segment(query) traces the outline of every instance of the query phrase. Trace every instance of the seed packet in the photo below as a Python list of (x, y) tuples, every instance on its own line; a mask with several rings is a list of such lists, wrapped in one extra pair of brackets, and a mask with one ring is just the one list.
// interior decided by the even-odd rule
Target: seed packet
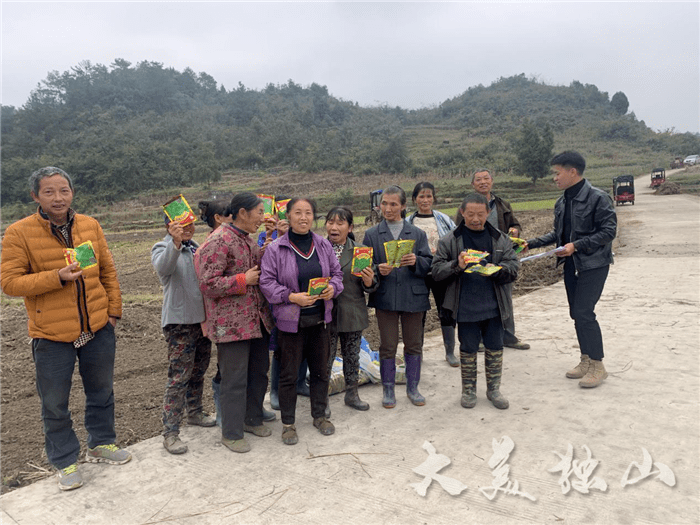
[(262, 194), (257, 194), (257, 197), (263, 201), (264, 211), (264, 219), (271, 218), (275, 211), (275, 200), (274, 196)]
[(405, 240), (394, 240), (385, 242), (384, 245), (387, 262), (389, 264), (396, 268), (400, 267), (400, 261), (403, 256), (412, 253), (415, 244), (415, 240), (411, 239)]
[(357, 246), (353, 250), (353, 256), (351, 266), (351, 275), (360, 276), (363, 269), (371, 266), (373, 258), (373, 247)]
[(490, 267), (479, 265), (481, 264), (477, 264), (465, 269), (465, 273), (472, 273), (487, 276), (493, 275), (503, 268), (500, 266), (488, 266)]
[(330, 277), (321, 277), (317, 278), (313, 278), (309, 280), (308, 294), (313, 296), (314, 295), (320, 295), (328, 286), (331, 279)]
[(524, 248), (526, 244), (526, 240), (519, 238), (511, 236), (510, 235), (510, 239), (513, 243), (514, 250), (516, 254), (520, 253)]
[(84, 270), (98, 265), (92, 242), (89, 240), (74, 248), (67, 248), (63, 250), (64, 256), (67, 263), (69, 265), (77, 261), (79, 264), (77, 269)]
[(194, 223), (196, 221), (196, 217), (187, 201), (182, 194), (180, 194), (163, 205), (164, 212), (171, 221), (178, 221), (183, 226)]
[(464, 257), (464, 261), (466, 264), (475, 263), (479, 263), (482, 259), (486, 258), (489, 254), (488, 252), (478, 251), (479, 250), (468, 249)]
[(286, 199), (274, 202), (276, 207), (279, 220), (287, 220), (287, 204), (292, 199)]

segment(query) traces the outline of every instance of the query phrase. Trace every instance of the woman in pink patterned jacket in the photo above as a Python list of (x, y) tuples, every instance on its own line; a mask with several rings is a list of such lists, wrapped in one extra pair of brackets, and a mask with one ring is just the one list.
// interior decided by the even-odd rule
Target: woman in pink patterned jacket
[(251, 236), (263, 222), (263, 202), (254, 194), (245, 192), (234, 196), (228, 209), (233, 222), (224, 224), (212, 233), (196, 252), (195, 267), (205, 304), (206, 320), (202, 325), (205, 335), (217, 345), (218, 361), (222, 377), (220, 400), (222, 415), (222, 443), (234, 452), (247, 452), (251, 448), (244, 438), (244, 431), (260, 437), (271, 436), (271, 430), (263, 425), (263, 400), (267, 389), (269, 361), (268, 346), (273, 323), (269, 306), (259, 287), (261, 251)]

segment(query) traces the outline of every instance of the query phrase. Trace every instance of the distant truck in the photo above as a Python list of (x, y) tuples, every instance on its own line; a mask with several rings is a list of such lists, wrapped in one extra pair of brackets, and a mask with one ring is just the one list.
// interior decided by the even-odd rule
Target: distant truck
[(630, 203), (634, 206), (635, 200), (634, 179), (633, 175), (624, 175), (613, 178), (613, 194), (616, 207), (625, 203)]

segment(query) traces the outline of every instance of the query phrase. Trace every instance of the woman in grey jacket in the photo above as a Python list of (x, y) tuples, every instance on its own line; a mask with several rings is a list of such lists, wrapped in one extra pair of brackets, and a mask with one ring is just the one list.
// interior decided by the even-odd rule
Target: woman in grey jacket
[(335, 358), (338, 338), (340, 342), (346, 391), (344, 401), (346, 405), (359, 410), (369, 410), (369, 404), (361, 400), (358, 393), (360, 345), (363, 331), (369, 324), (365, 295), (374, 291), (378, 288), (377, 278), (372, 266), (363, 269), (360, 276), (352, 275), (352, 264), (354, 248), (359, 245), (352, 234), (353, 224), (353, 215), (350, 209), (342, 206), (333, 208), (327, 213), (325, 226), (328, 236), (343, 273), (343, 291), (334, 302), (333, 318), (330, 333), (329, 376), (332, 370), (332, 364)]
[(164, 446), (171, 454), (181, 454), (187, 452), (187, 446), (179, 439), (179, 428), (186, 409), (188, 424), (209, 427), (216, 424), (215, 419), (202, 411), (203, 378), (210, 362), (211, 342), (203, 335), (200, 323), (205, 320), (204, 305), (194, 268), (193, 256), (199, 244), (192, 240), (195, 229), (193, 224), (183, 225), (175, 221), (169, 222), (166, 216), (168, 232), (164, 239), (153, 246), (150, 258), (163, 287), (163, 301), (161, 323), (168, 346), (169, 368), (162, 413)]

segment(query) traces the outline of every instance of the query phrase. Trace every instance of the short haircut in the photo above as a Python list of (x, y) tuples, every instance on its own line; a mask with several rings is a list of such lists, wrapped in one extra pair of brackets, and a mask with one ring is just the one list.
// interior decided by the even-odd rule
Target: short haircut
[(483, 204), (488, 212), (489, 208), (489, 204), (487, 199), (482, 195), (478, 193), (469, 193), (463, 200), (456, 214), (455, 221), (456, 225), (460, 226), (459, 225), (464, 222), (464, 218), (461, 213), (461, 211), (465, 210), (468, 203)]
[(297, 202), (305, 201), (311, 206), (315, 221), (317, 213), (317, 208), (315, 200), (308, 197), (292, 197), (287, 204), (287, 214), (291, 213), (294, 206)]
[(263, 202), (256, 194), (249, 192), (240, 192), (242, 193), (235, 194), (223, 215), (230, 215), (232, 219), (236, 219), (241, 208), (249, 212)]
[(582, 176), (586, 167), (586, 163), (585, 160), (581, 154), (575, 151), (565, 151), (551, 158), (550, 165), (553, 166), (558, 165), (569, 168), (575, 168), (580, 176)]
[(427, 189), (431, 190), (434, 201), (436, 197), (435, 192), (435, 188), (433, 184), (429, 182), (420, 182), (413, 188), (412, 199), (414, 203), (419, 194), (423, 189)]
[(471, 181), (472, 185), (474, 183), (475, 179), (475, 175), (478, 173), (484, 172), (488, 173), (492, 181), (493, 179), (493, 175), (490, 170), (489, 170), (485, 168), (479, 168), (472, 172)]
[(45, 178), (50, 177), (55, 175), (59, 175), (66, 179), (72, 192), (74, 193), (73, 183), (71, 177), (63, 170), (59, 168), (51, 166), (48, 166), (35, 171), (30, 176), (28, 180), (31, 190), (35, 195), (39, 195), (40, 185), (40, 181)]
[(219, 199), (220, 200), (201, 201), (197, 204), (200, 211), (200, 216), (201, 220), (207, 223), (211, 229), (215, 227), (215, 215), (226, 216), (228, 215), (229, 204), (223, 200)]

